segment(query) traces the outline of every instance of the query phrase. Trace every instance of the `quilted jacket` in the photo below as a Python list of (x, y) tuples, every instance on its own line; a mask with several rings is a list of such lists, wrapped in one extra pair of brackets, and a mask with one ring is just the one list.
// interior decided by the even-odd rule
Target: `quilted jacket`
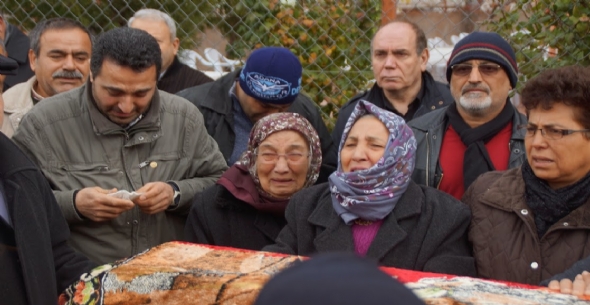
[(551, 226), (545, 235), (539, 240), (535, 224), (533, 213), (526, 203), (524, 197), (525, 184), (519, 167), (502, 172), (495, 171), (481, 175), (471, 186), (463, 197), (463, 201), (471, 207), (472, 217), (468, 238), (472, 242), (478, 277), (524, 283), (537, 285), (543, 280), (562, 272), (579, 260), (590, 255), (590, 200)]

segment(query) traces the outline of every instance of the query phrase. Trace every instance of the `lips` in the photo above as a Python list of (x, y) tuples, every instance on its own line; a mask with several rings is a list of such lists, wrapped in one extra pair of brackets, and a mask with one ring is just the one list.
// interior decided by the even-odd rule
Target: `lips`
[(367, 167), (351, 167), (350, 171), (353, 172), (367, 169)]
[(293, 181), (292, 179), (272, 179), (270, 180), (274, 183), (281, 184), (285, 184), (289, 183)]
[(534, 167), (540, 168), (550, 166), (554, 162), (552, 159), (540, 156), (531, 156), (531, 166)]

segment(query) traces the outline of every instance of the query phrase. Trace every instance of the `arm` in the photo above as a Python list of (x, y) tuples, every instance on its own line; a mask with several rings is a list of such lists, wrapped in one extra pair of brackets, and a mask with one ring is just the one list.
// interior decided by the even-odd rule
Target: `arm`
[(178, 185), (181, 195), (179, 205), (168, 208), (168, 211), (183, 215), (187, 215), (191, 207), (192, 200), (195, 195), (215, 183), (227, 168), (227, 164), (214, 139), (206, 131), (203, 121), (203, 117), (196, 107), (191, 106), (188, 111), (194, 112), (194, 115), (188, 115), (187, 119), (191, 125), (187, 126), (186, 136), (191, 138), (188, 142), (190, 146), (184, 148), (186, 152), (192, 156), (190, 167), (185, 174), (186, 179), (173, 180), (169, 181)]
[(554, 276), (541, 282), (541, 286), (547, 286), (550, 282), (554, 281), (557, 283), (562, 280), (567, 279), (571, 282), (575, 280), (577, 275), (581, 274), (585, 271), (590, 271), (590, 256), (589, 256), (581, 260), (580, 260), (573, 265), (562, 273), (554, 275)]
[(73, 283), (79, 279), (80, 275), (89, 271), (97, 265), (90, 261), (84, 256), (78, 253), (67, 245), (70, 234), (69, 228), (62, 215), (59, 209), (49, 186), (43, 176), (39, 173), (35, 183), (42, 197), (46, 199), (43, 203), (45, 207), (50, 234), (53, 256), (58, 294), (60, 293)]
[(559, 281), (557, 280), (553, 280), (549, 283), (548, 288), (554, 290), (558, 291), (565, 294), (570, 294), (578, 296), (584, 296), (582, 295), (590, 296), (590, 272), (586, 271), (583, 272), (575, 276), (573, 282), (569, 278), (565, 278)]

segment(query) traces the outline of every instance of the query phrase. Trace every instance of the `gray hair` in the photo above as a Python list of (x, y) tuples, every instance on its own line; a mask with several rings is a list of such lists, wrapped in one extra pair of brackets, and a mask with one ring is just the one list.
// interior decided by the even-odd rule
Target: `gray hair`
[(35, 27), (29, 34), (30, 43), (30, 47), (34, 52), (35, 56), (39, 56), (41, 46), (40, 45), (40, 38), (46, 31), (51, 30), (77, 29), (81, 30), (87, 34), (92, 45), (94, 39), (89, 30), (78, 21), (67, 18), (59, 17), (40, 21)]
[(165, 22), (168, 28), (170, 33), (170, 38), (173, 42), (176, 37), (176, 27), (175, 22), (170, 15), (164, 12), (154, 9), (145, 8), (147, 9), (142, 9), (138, 11), (129, 19), (128, 23), (128, 27), (131, 27), (131, 24), (137, 19), (145, 19), (155, 21), (161, 21)]

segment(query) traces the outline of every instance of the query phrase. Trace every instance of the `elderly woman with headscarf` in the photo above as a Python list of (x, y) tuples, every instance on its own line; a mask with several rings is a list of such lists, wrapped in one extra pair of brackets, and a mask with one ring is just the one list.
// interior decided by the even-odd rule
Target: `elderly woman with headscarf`
[(532, 284), (537, 284), (565, 270), (590, 254), (590, 69), (577, 66), (570, 66), (545, 71), (529, 81), (521, 92), (521, 100), (527, 112), (528, 124), (519, 127), (527, 131), (524, 138), (527, 160), (521, 167), (502, 172), (490, 172), (479, 177), (464, 195), (463, 201), (471, 207), (473, 215), (468, 237), (472, 241), (478, 276), (487, 278)]
[(469, 208), (451, 196), (435, 189), (418, 185), (410, 180), (414, 165), (416, 144), (412, 131), (402, 118), (365, 101), (361, 101), (356, 106), (346, 125), (340, 145), (338, 170), (330, 176), (328, 183), (317, 185), (301, 191), (293, 196), (286, 210), (287, 224), (276, 239), (276, 243), (262, 250), (301, 255), (309, 255), (319, 252), (349, 251), (378, 260), (381, 265), (414, 270), (466, 275), (475, 275), (475, 270), (466, 233), (470, 219)]
[(301, 115), (294, 113), (276, 113), (264, 117), (255, 124), (251, 132), (247, 149), (239, 161), (225, 172), (215, 185), (196, 195), (185, 228), (185, 239), (191, 242), (256, 250), (272, 243), (285, 224), (284, 211), (291, 196), (303, 188), (313, 185), (318, 177), (322, 158), (319, 138), (313, 126)]

